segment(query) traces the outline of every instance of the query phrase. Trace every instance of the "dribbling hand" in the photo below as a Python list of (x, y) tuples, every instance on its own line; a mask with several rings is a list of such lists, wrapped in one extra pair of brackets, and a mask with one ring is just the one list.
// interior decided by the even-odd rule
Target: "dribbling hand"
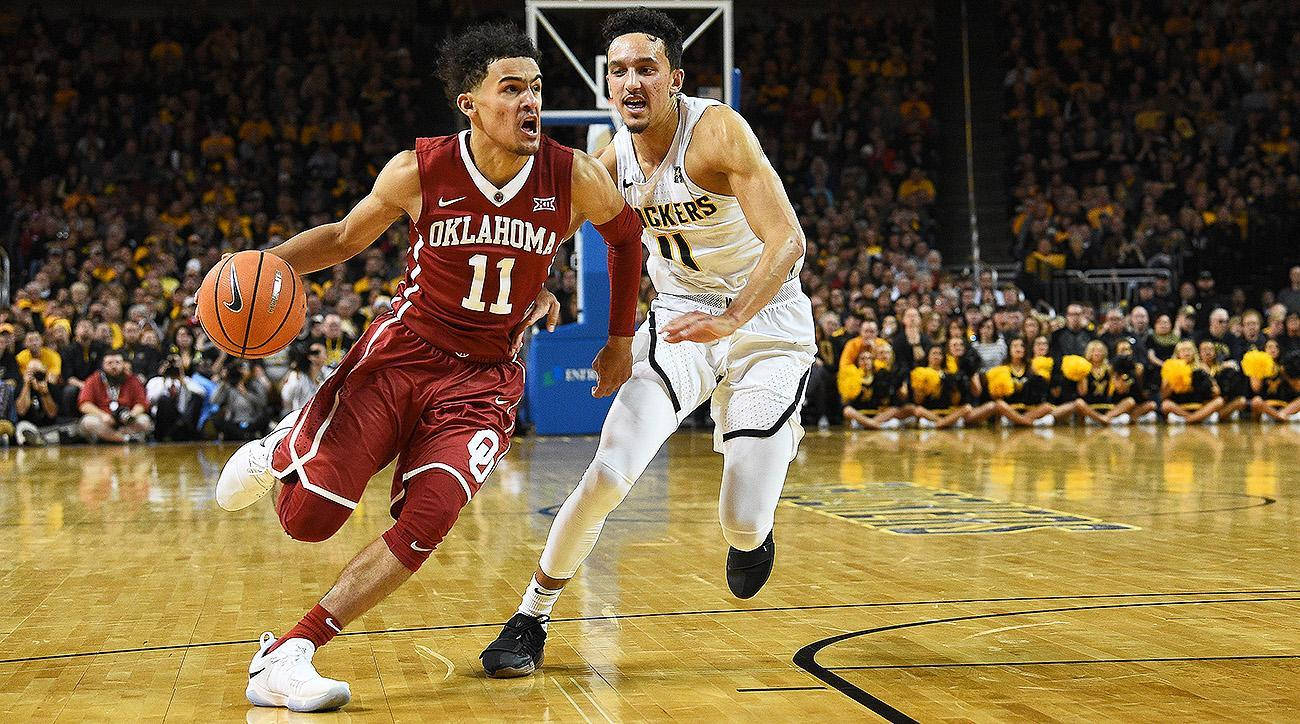
[(543, 287), (523, 320), (511, 330), (511, 356), (518, 354), (522, 346), (525, 331), (544, 316), (548, 333), (554, 330), (559, 321), (561, 307), (556, 297), (548, 290)]

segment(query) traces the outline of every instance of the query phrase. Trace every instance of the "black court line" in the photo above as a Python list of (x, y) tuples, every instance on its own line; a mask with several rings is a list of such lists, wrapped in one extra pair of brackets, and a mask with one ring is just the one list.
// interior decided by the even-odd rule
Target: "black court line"
[[(816, 654), (828, 646), (850, 639), (885, 632), (931, 625), (1005, 617), (1093, 610), (1188, 605), (1300, 601), (1298, 597), (1279, 597), (1275, 596), (1243, 599), (1176, 601), (1159, 601), (1050, 608), (971, 615), (916, 621), (851, 632), (830, 637), (809, 644), (797, 651), (793, 658), (795, 665), (869, 709), (889, 722), (915, 724), (915, 720), (890, 705), (816, 662)], [(833, 667), (840, 670), (848, 667)]]
[[(1300, 594), (1300, 589), (1263, 589), (1258, 590), (1146, 592), (977, 598), (871, 602), (840, 604), (817, 604), (798, 606), (715, 609), (669, 612), (656, 612), (552, 619), (551, 623), (609, 621), (666, 617), (871, 608), (1040, 601), (1113, 599), (1189, 596), (1272, 594)], [(258, 643), (256, 638), (222, 641), (140, 647), (0, 659), (0, 664), (19, 663), (133, 653), (140, 653)], [(341, 632), (339, 637), (427, 632), (502, 626), (502, 621)], [(943, 620), (935, 620), (922, 623), (935, 623)], [(1138, 605), (1162, 605), (1158, 604), (1133, 604)]]
[(1179, 511), (1180, 510), (1145, 513), (1131, 513), (1119, 515), (1107, 515), (1106, 518), (1119, 520), (1126, 519), (1158, 517), (1177, 515), (1185, 515), (1236, 511), (1268, 506), (1276, 503), (1277, 499), (1266, 496), (1244, 495), (1240, 497), (1254, 498), (1258, 501), (1247, 504), (1228, 507)]
[(826, 668), (833, 671), (856, 670), (889, 670), (945, 668), (1010, 667), (1025, 666), (1113, 664), (1136, 663), (1197, 662), (1270, 660), (1300, 659), (1300, 654), (1277, 654), (1272, 655), (1201, 656), (1197, 657), (1168, 657), (1113, 659), (1049, 660), (1037, 661), (977, 662), (963, 663), (959, 662), (920, 664), (835, 666)]
[(735, 689), (739, 693), (760, 693), (773, 692), (796, 691), (821, 690), (827, 690), (826, 686), (788, 686), (784, 687), (768, 687), (746, 688), (741, 688)]

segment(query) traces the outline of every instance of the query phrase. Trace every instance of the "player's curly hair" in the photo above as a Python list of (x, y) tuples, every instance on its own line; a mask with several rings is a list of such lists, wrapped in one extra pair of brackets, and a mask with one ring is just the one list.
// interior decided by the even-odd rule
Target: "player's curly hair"
[(442, 45), (437, 64), (437, 76), (443, 84), (448, 98), (453, 104), (459, 95), (474, 90), (483, 80), (491, 63), (502, 58), (526, 57), (540, 62), (540, 55), (535, 45), (516, 25), (506, 22), (479, 24), (454, 34)]
[(619, 11), (609, 16), (605, 21), (602, 28), (602, 34), (606, 47), (617, 37), (631, 33), (643, 33), (663, 41), (671, 69), (682, 68), (683, 43), (683, 32), (668, 15), (661, 11), (644, 7), (636, 7)]

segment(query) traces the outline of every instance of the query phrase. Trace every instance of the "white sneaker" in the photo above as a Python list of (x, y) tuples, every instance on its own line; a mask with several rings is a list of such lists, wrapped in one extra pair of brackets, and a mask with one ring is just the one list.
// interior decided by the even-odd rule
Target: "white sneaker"
[(899, 429), (901, 426), (901, 421), (897, 418), (892, 418), (888, 420), (880, 423), (880, 430), (890, 430)]
[(1259, 419), (1260, 424), (1275, 424), (1279, 421), (1270, 415), (1266, 414), (1260, 414)]
[(933, 421), (923, 417), (919, 417), (917, 421), (918, 429), (935, 429), (937, 424)]
[(1206, 419), (1206, 423), (1212, 425), (1216, 425), (1220, 422), (1220, 418), (1218, 412), (1214, 412)]
[(1004, 428), (1012, 427), (1014, 423), (1008, 418), (1004, 417), (999, 417), (999, 425)]
[(1158, 414), (1153, 410), (1141, 416), (1136, 420), (1137, 424), (1155, 424), (1158, 420)]
[(1300, 411), (1289, 416), (1289, 423), (1295, 423), (1300, 422)]
[(1115, 426), (1119, 426), (1128, 425), (1131, 421), (1130, 415), (1126, 413), (1118, 415), (1110, 420), (1110, 425)]
[(23, 420), (17, 423), (15, 430), (15, 438), (18, 444), (24, 446), (40, 446), (45, 444), (45, 440), (36, 426), (29, 421)]
[(300, 638), (289, 639), (270, 653), (265, 652), (277, 639), (270, 631), (260, 636), (258, 651), (250, 664), (246, 698), (255, 706), (284, 707), (297, 712), (312, 712), (336, 709), (350, 702), (350, 688), (347, 683), (322, 677), (310, 662), (316, 648), (310, 641)]
[(851, 430), (859, 430), (863, 429), (862, 425), (858, 421), (854, 419), (849, 419), (849, 426)]
[(294, 411), (287, 416), (264, 438), (247, 442), (234, 453), (223, 468), (217, 484), (216, 499), (219, 506), (228, 511), (236, 511), (251, 505), (265, 495), (275, 484), (276, 478), (270, 471), (272, 453), (280, 441), (287, 436), (295, 423), (300, 411)]
[(1049, 414), (1033, 420), (1033, 426), (1038, 427), (1049, 427), (1054, 425), (1056, 421), (1053, 415)]
[(1180, 415), (1170, 413), (1166, 417), (1166, 424), (1181, 425), (1186, 424), (1186, 418)]
[(1084, 419), (1085, 426), (1090, 427), (1099, 426), (1100, 424), (1098, 421), (1090, 417)]

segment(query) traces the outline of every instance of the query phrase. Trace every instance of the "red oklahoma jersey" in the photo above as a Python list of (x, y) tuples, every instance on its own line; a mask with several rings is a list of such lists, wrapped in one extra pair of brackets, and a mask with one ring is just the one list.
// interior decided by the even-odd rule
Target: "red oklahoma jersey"
[(523, 319), (547, 277), (554, 255), (569, 229), (573, 151), (542, 135), (540, 149), (506, 185), (497, 188), (478, 171), (468, 151), (468, 130), (455, 135), (417, 139), (416, 144), (422, 199), (420, 218), (411, 223), (405, 277), (392, 301), (399, 320), (426, 341), (461, 358), (487, 363), (509, 358), (510, 330)]

